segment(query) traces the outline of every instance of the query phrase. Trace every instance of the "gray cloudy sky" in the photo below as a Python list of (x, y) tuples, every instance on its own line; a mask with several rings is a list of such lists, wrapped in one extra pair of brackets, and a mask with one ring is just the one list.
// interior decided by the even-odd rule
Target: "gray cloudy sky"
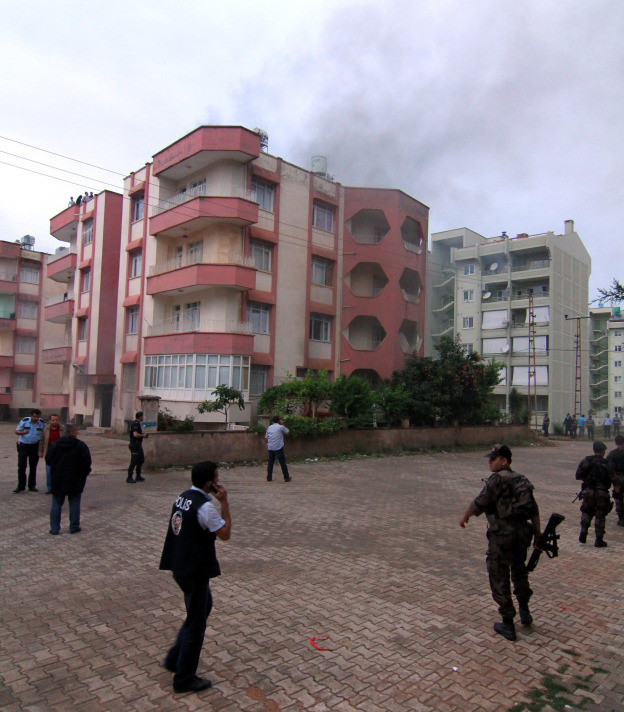
[[(486, 235), (563, 231), (564, 219), (572, 219), (593, 260), (591, 292), (624, 274), (623, 201), (624, 87), (624, 4), (619, 0), (386, 0), (383, 4), (358, 0), (179, 1), (37, 2), (0, 0), (1, 121), (0, 158), (0, 239), (11, 240), (28, 233), (37, 237), (36, 248), (51, 251), (59, 244), (49, 236), (49, 219), (82, 190), (121, 189), (121, 177), (143, 165), (153, 154), (200, 124), (236, 124), (268, 131), (270, 153), (309, 168), (311, 155), (327, 155), (330, 171), (342, 184), (399, 188), (430, 206), (430, 232), (465, 226)], [(15, 140), (112, 171), (78, 164), (19, 144)], [(57, 171), (58, 167), (81, 174), (84, 178)]]

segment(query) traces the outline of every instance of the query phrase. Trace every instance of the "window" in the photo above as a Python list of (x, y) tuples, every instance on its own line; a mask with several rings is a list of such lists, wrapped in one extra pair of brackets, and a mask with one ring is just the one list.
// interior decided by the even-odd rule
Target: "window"
[(465, 264), (463, 268), (463, 274), (466, 276), (475, 274), (475, 268), (474, 264)]
[(616, 368), (620, 368), (622, 365), (622, 361), (620, 360), (615, 360), (614, 363), (614, 367)]
[(132, 222), (142, 220), (144, 216), (144, 195), (132, 197), (131, 210), (132, 208)]
[(252, 333), (269, 334), (269, 305), (254, 302), (250, 302), (247, 307), (247, 321), (252, 323)]
[(251, 240), (250, 243), (250, 254), (256, 269), (261, 271), (270, 272), (271, 270), (271, 259), (272, 247), (267, 243)]
[(250, 396), (260, 396), (267, 390), (268, 376), (268, 367), (262, 366), (251, 366), (250, 373), (250, 377), (249, 390)]
[(614, 336), (619, 337), (623, 336), (622, 335), (622, 330), (614, 330)]
[(622, 351), (622, 347), (621, 345), (618, 345), (614, 346), (614, 351), (616, 352), (620, 352)]
[(314, 227), (331, 232), (333, 232), (334, 215), (334, 208), (331, 206), (314, 200), (313, 207), (313, 217), (312, 222)]
[(309, 338), (312, 340), (327, 342), (331, 341), (331, 317), (319, 314), (311, 314), (310, 319)]
[(463, 317), (462, 320), (462, 328), (466, 329), (470, 329), (474, 328), (474, 318), (472, 317)]
[(463, 302), (470, 302), (474, 301), (474, 290), (464, 290), (463, 293)]
[(142, 251), (136, 251), (131, 253), (129, 258), (130, 262), (130, 278), (138, 277), (141, 276), (142, 270)]
[(87, 338), (87, 317), (83, 317), (77, 319), (77, 325), (78, 341), (85, 341)]
[(82, 227), (82, 244), (85, 245), (91, 244), (93, 240), (93, 220), (91, 219), (83, 222)]
[(202, 261), (203, 249), (203, 241), (199, 241), (189, 245), (188, 252), (188, 264), (190, 265), (199, 263)]
[(184, 305), (184, 330), (195, 330), (199, 328), (200, 318), (200, 302), (191, 302)]
[(37, 302), (19, 301), (18, 306), (17, 316), (21, 318), (32, 319), (37, 319)]
[(32, 390), (34, 382), (34, 373), (15, 373), (13, 377), (13, 388), (17, 390), (17, 389), (28, 390)]
[(34, 284), (39, 284), (40, 272), (38, 268), (23, 266), (21, 266), (20, 271), (20, 279), (22, 282)]
[(622, 376), (614, 376), (614, 382), (617, 383), (622, 383)]
[(492, 311), (484, 311), (482, 315), (482, 329), (498, 329), (505, 328), (509, 322), (509, 314), (508, 310), (494, 310)]
[(386, 336), (386, 333), (384, 329), (381, 325), (375, 325), (372, 330), (371, 339), (371, 348), (375, 349), (382, 343)]
[(91, 269), (84, 269), (81, 274), (81, 292), (86, 292), (90, 291), (91, 285)]
[(484, 338), (482, 341), (482, 353), (487, 354), (504, 354), (509, 352), (509, 345), (508, 340), (505, 336), (501, 338)]
[(323, 258), (313, 256), (311, 266), (311, 280), (313, 284), (328, 286), (332, 286), (332, 272), (333, 262)]
[(35, 349), (36, 341), (35, 337), (27, 336), (16, 336), (15, 347), (16, 353), (25, 354), (35, 354)]
[(139, 306), (132, 306), (127, 309), (127, 334), (138, 334), (139, 318)]
[(136, 375), (137, 365), (134, 363), (124, 363), (122, 371), (122, 391), (132, 391), (136, 390)]
[(274, 198), (274, 186), (271, 184), (256, 178), (252, 178), (251, 186), (252, 196), (252, 200), (258, 203), (259, 208), (272, 212), (273, 212)]
[(204, 354), (175, 354), (171, 355), (146, 356), (144, 387), (160, 394), (164, 392), (175, 391), (172, 395), (186, 400), (213, 399), (212, 392), (218, 385), (225, 385), (244, 391), (249, 390), (249, 373), (250, 361), (249, 356)]
[(467, 356), (473, 352), (473, 344), (471, 343), (467, 343), (465, 344), (461, 344), (461, 348), (464, 355)]
[(622, 391), (614, 391), (614, 397), (617, 398), (622, 398)]

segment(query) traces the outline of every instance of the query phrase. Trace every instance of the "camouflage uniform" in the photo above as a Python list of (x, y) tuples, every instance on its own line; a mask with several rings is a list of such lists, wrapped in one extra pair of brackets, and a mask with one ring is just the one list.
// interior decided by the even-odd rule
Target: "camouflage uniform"
[(613, 469), (612, 479), (613, 485), (613, 498), (615, 503), (615, 507), (618, 517), (618, 525), (624, 526), (624, 447), (617, 447), (608, 454), (606, 461)]
[(581, 517), (581, 536), (586, 536), (593, 518), (595, 517), (595, 532), (597, 540), (602, 540), (605, 534), (606, 516), (611, 510), (612, 506), (610, 499), (609, 491), (612, 481), (613, 471), (602, 455), (595, 454), (585, 457), (580, 463), (576, 472), (576, 479), (583, 482), (582, 490)]
[(488, 545), (486, 561), (492, 595), (503, 618), (513, 620), (516, 614), (511, 594), (510, 577), (513, 584), (513, 592), (520, 606), (526, 607), (533, 592), (530, 587), (525, 562), (534, 533), (534, 527), (528, 518), (539, 517), (538, 505), (533, 499), (534, 511), (529, 517), (510, 516), (510, 478), (518, 474), (510, 470), (503, 470), (491, 474), (482, 490), (468, 508), (476, 517), (485, 511), (489, 526), (487, 531)]

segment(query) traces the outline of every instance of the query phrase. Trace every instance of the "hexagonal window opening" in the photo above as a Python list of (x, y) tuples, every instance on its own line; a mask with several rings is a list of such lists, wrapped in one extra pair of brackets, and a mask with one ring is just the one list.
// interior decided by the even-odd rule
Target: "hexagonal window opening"
[(418, 272), (409, 268), (405, 268), (400, 278), (399, 283), (404, 299), (409, 302), (418, 303), (422, 289), (422, 284), (420, 276)]
[(386, 332), (376, 316), (365, 316), (361, 315), (354, 318), (343, 333), (351, 347), (356, 350), (374, 350), (380, 346), (386, 336)]
[(403, 320), (403, 321), (399, 330), (399, 340), (402, 351), (407, 354), (417, 353), (422, 343), (422, 337), (421, 337), (417, 322), (410, 320)]
[(424, 240), (424, 237), (421, 225), (417, 221), (410, 217), (406, 217), (401, 227), (401, 233), (404, 245), (407, 250), (420, 254), (421, 253)]
[(354, 296), (361, 297), (375, 297), (379, 295), (389, 281), (383, 269), (378, 263), (366, 262), (359, 263), (346, 275), (345, 280)]
[(360, 244), (379, 244), (390, 230), (390, 226), (382, 210), (374, 209), (362, 209), (355, 214), (347, 223), (348, 228), (355, 241)]
[(357, 376), (369, 382), (369, 383), (373, 388), (377, 388), (382, 384), (382, 380), (376, 370), (372, 369), (359, 368), (361, 369), (356, 369), (349, 375), (353, 376)]

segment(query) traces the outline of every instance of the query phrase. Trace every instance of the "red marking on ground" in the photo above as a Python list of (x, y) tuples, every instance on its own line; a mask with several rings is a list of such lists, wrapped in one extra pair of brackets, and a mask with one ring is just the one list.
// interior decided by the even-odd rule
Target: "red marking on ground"
[(320, 647), (316, 644), (315, 640), (320, 640), (318, 641), (330, 639), (329, 637), (319, 638), (314, 637), (310, 639), (310, 641), (311, 645), (316, 649), (320, 651), (333, 651), (337, 650), (334, 648), (330, 648)]

